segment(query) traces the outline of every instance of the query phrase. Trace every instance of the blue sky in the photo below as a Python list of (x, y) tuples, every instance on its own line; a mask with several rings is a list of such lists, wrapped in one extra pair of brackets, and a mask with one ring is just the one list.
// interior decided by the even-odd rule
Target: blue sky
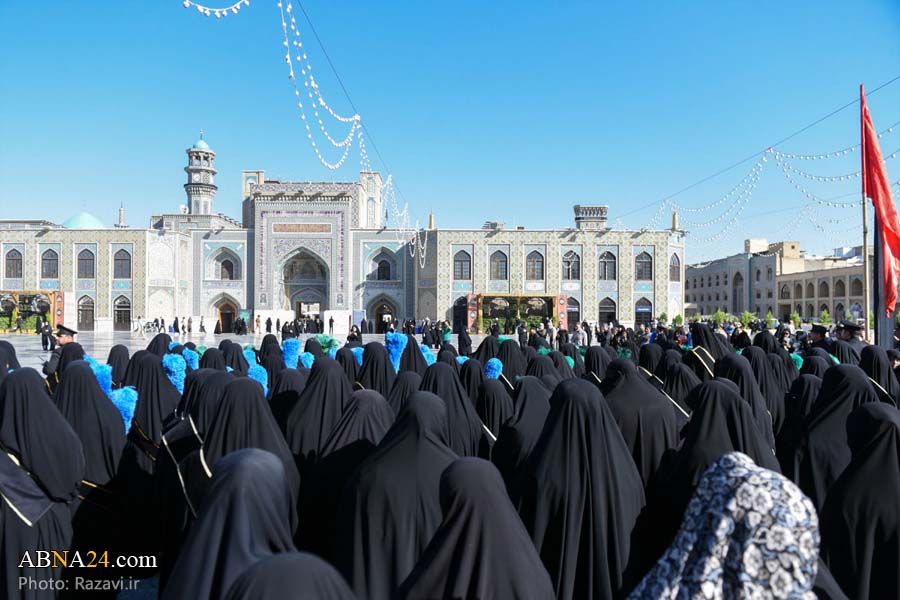
[[(854, 99), (861, 81), (870, 89), (900, 74), (900, 4), (895, 1), (624, 3), (588, 2), (379, 2), (306, 0), (305, 5), (353, 100), (414, 213), (424, 221), (431, 209), (440, 227), (477, 227), (486, 219), (533, 227), (570, 226), (573, 204), (603, 203), (630, 228), (649, 225), (657, 207), (638, 210), (758, 151)], [(293, 180), (355, 180), (359, 162), (356, 152), (336, 174), (320, 166), (308, 144), (286, 73), (277, 0), (255, 0), (239, 14), (217, 20), (183, 8), (180, 0), (81, 2), (7, 0), (0, 9), (0, 217), (63, 219), (85, 206), (110, 225), (123, 201), (132, 225), (147, 226), (151, 212), (175, 210), (183, 201), (185, 151), (202, 127), (219, 160), (217, 211), (240, 217), (240, 170), (264, 169), (270, 177)], [(800, 211), (807, 201), (770, 161), (738, 223), (716, 242), (702, 242), (710, 230), (697, 228), (688, 252), (691, 260), (739, 250), (743, 237), (796, 238), (811, 250), (824, 251), (860, 229), (855, 209), (822, 209), (813, 213), (830, 231), (818, 233)], [(858, 107), (852, 106), (778, 147), (785, 152), (820, 153), (858, 143)], [(754, 166), (752, 160), (674, 198), (688, 208), (710, 204), (733, 187)], [(300, 13), (297, 17), (322, 93), (338, 111), (352, 112)], [(871, 96), (869, 104), (879, 130), (900, 121), (900, 80)], [(857, 152), (836, 160), (794, 163), (812, 174), (829, 176), (857, 171)], [(851, 201), (860, 184), (856, 181), (812, 184), (807, 188), (820, 197)], [(881, 140), (884, 154), (900, 149), (900, 126)], [(900, 156), (887, 162), (892, 181), (900, 180)], [(703, 222), (719, 216), (724, 206), (691, 217)], [(343, 138), (344, 127), (332, 121), (330, 129)], [(369, 143), (374, 166), (385, 171)]]

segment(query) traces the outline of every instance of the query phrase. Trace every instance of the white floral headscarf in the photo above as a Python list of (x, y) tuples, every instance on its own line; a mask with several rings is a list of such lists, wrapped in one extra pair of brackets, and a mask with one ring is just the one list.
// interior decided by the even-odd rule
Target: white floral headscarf
[(705, 472), (688, 506), (681, 528), (672, 545), (632, 593), (630, 598), (684, 599), (689, 598), (770, 598), (815, 599), (812, 589), (816, 576), (819, 545), (818, 517), (811, 501), (790, 481), (781, 475), (758, 466), (745, 454), (734, 452), (723, 456)]

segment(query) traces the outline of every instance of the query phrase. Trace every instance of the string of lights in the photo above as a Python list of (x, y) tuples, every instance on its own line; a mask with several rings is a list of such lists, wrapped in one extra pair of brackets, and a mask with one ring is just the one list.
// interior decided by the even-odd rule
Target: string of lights
[[(855, 178), (861, 177), (862, 172), (860, 171), (833, 176), (822, 176), (811, 174), (788, 163), (786, 159), (787, 155), (778, 151), (773, 149), (774, 154), (780, 156), (784, 165), (792, 172), (808, 180), (819, 182), (829, 183), (849, 181)], [(900, 152), (900, 148), (884, 157), (885, 161), (896, 158)]]
[(227, 17), (229, 13), (237, 15), (241, 8), (250, 5), (250, 0), (240, 0), (229, 6), (216, 8), (206, 6), (191, 0), (183, 0), (182, 5), (186, 8), (194, 7), (200, 13), (206, 16), (214, 16), (217, 18)]
[(701, 222), (692, 221), (689, 219), (684, 220), (685, 228), (692, 229), (704, 229), (718, 224), (729, 218), (738, 209), (743, 210), (743, 207), (751, 200), (753, 192), (761, 177), (763, 162), (759, 161), (747, 183), (741, 182), (741, 192), (734, 199), (734, 200), (723, 213), (712, 219)]
[(846, 208), (860, 205), (858, 201), (848, 202), (836, 202), (823, 200), (800, 184), (791, 176), (790, 170), (779, 154), (772, 151), (774, 157), (783, 174), (788, 181), (796, 190), (805, 195), (806, 198), (820, 205), (835, 208)]
[[(818, 154), (781, 153), (785, 158), (803, 160), (821, 160), (844, 156), (855, 151), (860, 148), (860, 143), (834, 151)], [(879, 139), (888, 134), (893, 133), (894, 129), (900, 125), (900, 120), (877, 134)], [(869, 91), (869, 96), (873, 93)]]

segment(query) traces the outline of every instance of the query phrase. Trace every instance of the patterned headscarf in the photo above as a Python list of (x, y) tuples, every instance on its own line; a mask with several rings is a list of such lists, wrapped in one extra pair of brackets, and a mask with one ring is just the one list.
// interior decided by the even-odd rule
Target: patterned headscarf
[(812, 591), (816, 575), (820, 539), (817, 514), (810, 500), (791, 482), (781, 475), (758, 466), (745, 454), (734, 452), (723, 456), (706, 471), (688, 507), (680, 530), (673, 543), (652, 570), (632, 593), (630, 598), (816, 598)]

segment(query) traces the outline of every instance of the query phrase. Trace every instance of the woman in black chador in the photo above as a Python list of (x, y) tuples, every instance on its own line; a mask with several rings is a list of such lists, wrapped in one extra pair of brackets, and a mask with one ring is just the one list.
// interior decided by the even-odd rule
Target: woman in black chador
[(591, 598), (597, 600), (611, 600), (627, 592), (626, 570), (632, 553), (632, 532), (645, 502), (643, 484), (627, 447), (597, 387), (583, 380), (573, 379), (560, 382), (550, 400), (551, 408), (540, 439), (527, 464), (519, 513), (551, 577), (558, 599)]
[(879, 401), (874, 389), (865, 373), (856, 365), (842, 364), (831, 368), (826, 372), (820, 392), (804, 425), (802, 436), (797, 452), (799, 467), (799, 486), (811, 499), (820, 511), (829, 489), (851, 460), (851, 451), (847, 441), (847, 417), (858, 407), (866, 403)]
[(7, 375), (0, 386), (0, 494), (0, 543), (3, 574), (1, 595), (6, 598), (38, 598), (57, 597), (56, 593), (29, 589), (18, 584), (18, 577), (28, 577), (41, 581), (61, 579), (61, 568), (21, 565), (27, 552), (37, 564), (37, 551), (68, 550), (73, 539), (69, 504), (77, 500), (85, 467), (83, 451), (77, 435), (46, 394), (44, 379), (34, 369), (22, 368)]
[(841, 588), (849, 597), (863, 600), (896, 597), (900, 588), (900, 518), (897, 508), (900, 503), (900, 412), (884, 403), (869, 403), (853, 411), (847, 419), (847, 436), (853, 459), (829, 490), (820, 518), (822, 541), (821, 554)]
[[(356, 380), (358, 389), (374, 390), (386, 397), (390, 392), (396, 373), (385, 346), (379, 342), (371, 342), (365, 346), (362, 364)], [(417, 346), (414, 350), (419, 351)]]
[(372, 455), (361, 464), (345, 487), (337, 513), (336, 564), (359, 598), (374, 600), (389, 600), (412, 570), (440, 523), (442, 518), (439, 497), (439, 482), (442, 471), (458, 457), (448, 446), (446, 406), (440, 398), (428, 392), (415, 392), (409, 399), (408, 404)]
[(532, 376), (526, 376), (517, 381), (514, 396), (514, 413), (511, 419), (501, 427), (497, 440), (492, 450), (492, 461), (501, 473), (512, 498), (519, 497), (513, 488), (519, 473), (537, 442), (550, 409), (549, 401), (552, 391), (539, 379)]
[(445, 403), (447, 408), (448, 434), (449, 446), (460, 456), (477, 456), (488, 457), (493, 438), (480, 419), (457, 375), (449, 365), (442, 363), (435, 363), (428, 368), (419, 389), (438, 395)]
[(199, 518), (193, 526), (175, 565), (169, 583), (161, 595), (162, 599), (223, 598), (236, 580), (259, 561), (280, 553), (295, 551), (292, 541), (290, 517), (293, 507), (282, 461), (267, 451), (256, 449), (243, 449), (231, 453), (218, 463), (207, 496), (199, 510)]
[[(444, 598), (480, 598), (552, 600), (555, 596), (551, 580), (505, 491), (503, 482), (498, 472), (489, 462), (476, 458), (461, 458), (450, 465), (441, 476), (440, 492), (443, 520), (412, 572), (403, 584), (397, 595), (399, 599)], [(477, 548), (477, 559), (466, 560), (468, 551)]]

